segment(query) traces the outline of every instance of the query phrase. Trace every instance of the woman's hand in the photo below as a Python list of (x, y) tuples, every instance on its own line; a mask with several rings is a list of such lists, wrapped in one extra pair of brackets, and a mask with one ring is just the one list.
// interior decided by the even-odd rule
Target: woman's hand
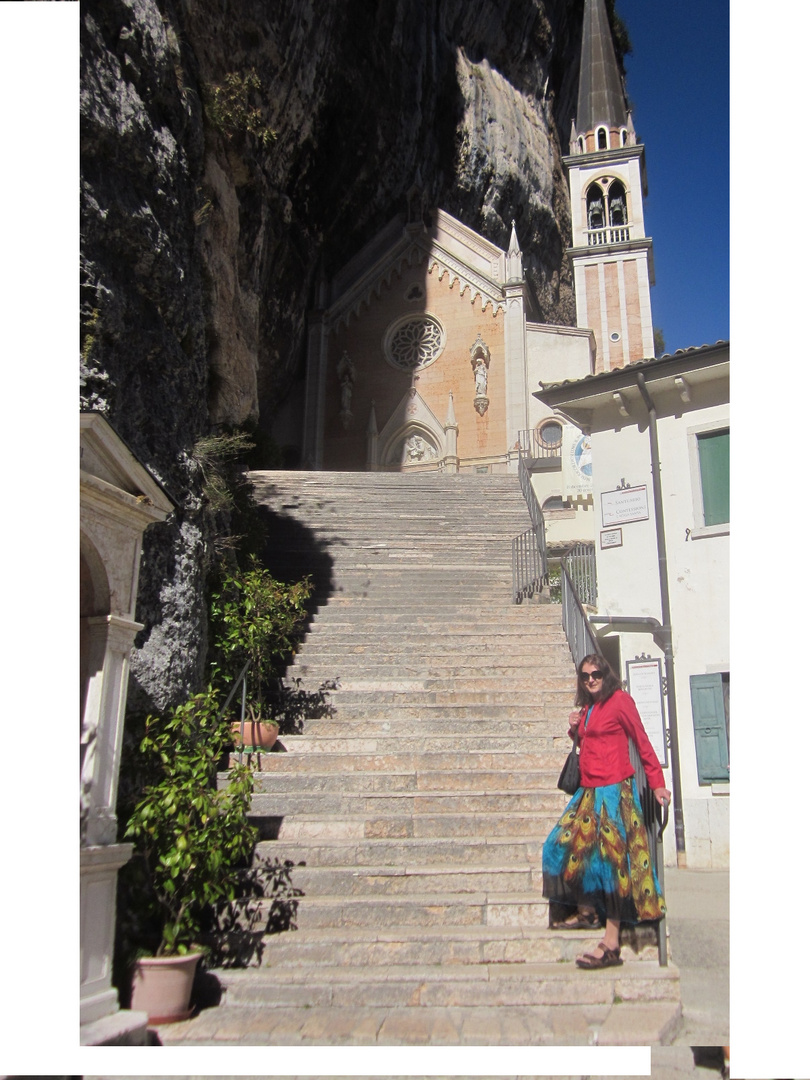
[(663, 806), (671, 801), (671, 792), (664, 787), (661, 787), (653, 789), (653, 794), (659, 804)]
[(576, 738), (578, 730), (578, 726), (580, 718), (580, 712), (575, 710), (569, 714), (569, 736), (572, 740)]

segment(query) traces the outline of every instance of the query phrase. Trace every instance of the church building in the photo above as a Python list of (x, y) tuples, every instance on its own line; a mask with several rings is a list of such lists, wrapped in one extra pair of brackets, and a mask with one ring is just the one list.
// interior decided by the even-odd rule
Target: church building
[(542, 324), (530, 287), (524, 279), (522, 250), (514, 222), (508, 249), (504, 251), (441, 209), (434, 210), (426, 227), (418, 183), (410, 191), (407, 220), (397, 217), (325, 284), (309, 323), (302, 466), (326, 470), (515, 472), (521, 445), (532, 463), (533, 483), (545, 515), (551, 546), (592, 537), (588, 438), (532, 395), (538, 385), (577, 379), (654, 356), (650, 287), (653, 282), (652, 243), (643, 226), (644, 146), (638, 143), (626, 103), (603, 0), (588, 0), (585, 10), (577, 114), (572, 124), (569, 155), (565, 157), (572, 209), (573, 238), (568, 252), (576, 294), (577, 327)]

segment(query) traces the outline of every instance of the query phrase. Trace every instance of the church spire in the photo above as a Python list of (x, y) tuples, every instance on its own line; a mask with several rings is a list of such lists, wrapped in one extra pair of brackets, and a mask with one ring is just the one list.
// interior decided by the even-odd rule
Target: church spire
[(585, 0), (577, 109), (577, 115), (572, 134), (572, 153), (609, 149), (631, 144), (632, 127), (628, 123), (628, 115), (622, 81), (614, 49), (604, 0)]

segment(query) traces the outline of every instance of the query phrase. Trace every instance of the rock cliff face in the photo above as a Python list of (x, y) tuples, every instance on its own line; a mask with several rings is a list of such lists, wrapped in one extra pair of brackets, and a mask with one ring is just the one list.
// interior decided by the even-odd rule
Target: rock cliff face
[(439, 205), (505, 248), (513, 217), (544, 321), (574, 323), (572, 288), (564, 253), (569, 233), (569, 206), (560, 159), (574, 106), (583, 0), (85, 0), (82, 11), (82, 406), (101, 410), (179, 503), (174, 520), (150, 531), (142, 573), (139, 618), (146, 623), (135, 668), (134, 701), (158, 708), (181, 698), (199, 681), (205, 640), (203, 590), (209, 539), (192, 446), (212, 426), (252, 421), (269, 430), (274, 414), (301, 376), (306, 318), (320, 274), (335, 271), (405, 205), (406, 193), (417, 180), (428, 206)]

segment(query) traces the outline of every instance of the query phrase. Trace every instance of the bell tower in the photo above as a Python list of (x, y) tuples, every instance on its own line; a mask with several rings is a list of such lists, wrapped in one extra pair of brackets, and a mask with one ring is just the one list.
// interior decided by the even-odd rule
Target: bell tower
[(562, 159), (568, 171), (572, 216), (572, 247), (567, 251), (573, 270), (578, 328), (593, 328), (596, 340), (595, 374), (654, 356), (650, 286), (655, 283), (651, 241), (645, 234), (643, 209), (646, 181), (643, 145), (637, 142), (612, 42), (604, 0), (585, 0), (576, 120), (572, 121), (569, 155)]

